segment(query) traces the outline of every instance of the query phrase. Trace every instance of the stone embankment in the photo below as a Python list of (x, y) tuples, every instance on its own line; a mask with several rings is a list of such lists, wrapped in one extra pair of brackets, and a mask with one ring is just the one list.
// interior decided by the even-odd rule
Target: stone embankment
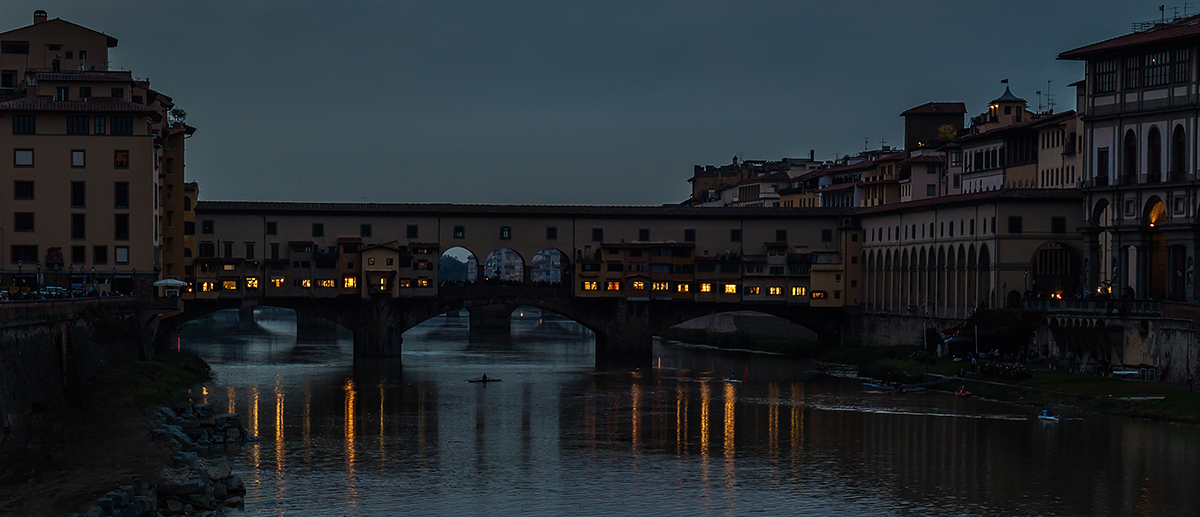
[(238, 414), (216, 414), (210, 404), (185, 404), (171, 408), (161, 407), (159, 412), (165, 424), (151, 432), (151, 438), (171, 445), (180, 451), (160, 471), (158, 484), (146, 484), (136, 478), (131, 484), (110, 492), (87, 510), (86, 517), (161, 517), (177, 515), (216, 515), (222, 508), (241, 507), (246, 490), (240, 477), (232, 473), (228, 461), (223, 457), (213, 458), (224, 453), (226, 445), (239, 445), (256, 440), (242, 424)]

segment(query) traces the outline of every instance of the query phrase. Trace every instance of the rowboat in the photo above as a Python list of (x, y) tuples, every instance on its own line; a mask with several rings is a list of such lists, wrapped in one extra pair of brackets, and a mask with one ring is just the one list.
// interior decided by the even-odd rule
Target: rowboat
[(1045, 422), (1055, 422), (1059, 421), (1059, 416), (1052, 413), (1048, 410), (1043, 410), (1038, 414), (1038, 419)]
[(954, 392), (955, 395), (961, 397), (969, 397), (972, 395), (971, 392), (967, 391), (964, 386), (960, 386), (960, 388)]
[(481, 378), (479, 379), (468, 379), (467, 382), (472, 383), (477, 383), (481, 382), (485, 383), (492, 382), (500, 382), (503, 380), (499, 378)]

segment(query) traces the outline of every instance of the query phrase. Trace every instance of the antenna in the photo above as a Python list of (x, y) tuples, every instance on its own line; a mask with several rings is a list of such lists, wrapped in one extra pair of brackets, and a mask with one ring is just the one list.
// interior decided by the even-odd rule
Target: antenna
[(1047, 81), (1046, 97), (1046, 101), (1047, 109), (1049, 113), (1053, 113), (1056, 104), (1053, 99), (1053, 95), (1050, 91), (1052, 80)]
[(865, 151), (869, 150), (869, 137), (864, 136), (864, 151)]
[(1044, 112), (1044, 109), (1042, 101), (1042, 91), (1040, 90), (1035, 90), (1035, 93), (1038, 97), (1038, 111), (1039, 113)]
[(1190, 8), (1194, 6), (1193, 5), (1192, 3), (1185, 0), (1182, 4), (1183, 15), (1186, 17)]

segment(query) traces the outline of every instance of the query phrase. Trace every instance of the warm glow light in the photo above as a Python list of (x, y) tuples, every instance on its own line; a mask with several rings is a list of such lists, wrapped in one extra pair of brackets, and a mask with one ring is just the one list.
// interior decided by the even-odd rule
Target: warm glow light
[(606, 291), (617, 291), (621, 290), (621, 285), (619, 281), (606, 281)]
[(595, 281), (584, 281), (582, 284), (582, 289), (585, 291), (594, 291), (598, 290), (598, 283)]
[(712, 284), (708, 283), (702, 283), (700, 287), (700, 292), (704, 293), (708, 293), (712, 291)]
[(351, 276), (345, 276), (343, 279), (343, 287), (348, 289), (357, 288), (357, 277)]
[(213, 291), (215, 287), (215, 282), (205, 281), (201, 283), (201, 292), (209, 292)]
[(652, 290), (657, 291), (664, 291), (669, 290), (669, 282), (653, 282)]
[(724, 287), (724, 293), (727, 294), (737, 294), (737, 285), (735, 284), (726, 284)]
[[(746, 294), (751, 295), (759, 295), (760, 293), (760, 287), (756, 286), (751, 286), (746, 288)], [(728, 285), (727, 288), (727, 292), (729, 292), (728, 289)]]
[(278, 288), (282, 287), (284, 279), (280, 278), (276, 277), (278, 278), (273, 278), (272, 277), (271, 282), (274, 287)]
[(222, 286), (224, 290), (235, 290), (239, 287), (237, 281), (233, 280), (226, 280), (222, 282)]
[(247, 289), (257, 289), (259, 286), (259, 282), (258, 278), (254, 277), (247, 277), (245, 280)]
[(417, 287), (423, 287), (425, 288), (430, 287), (430, 281), (429, 279), (421, 278), (422, 279), (417, 279)]
[(227, 264), (223, 266), (223, 270), (226, 271), (231, 271), (235, 270), (235, 265), (231, 264)]
[(690, 284), (682, 283), (678, 284), (677, 285), (677, 291), (681, 293), (685, 293), (690, 292)]
[(336, 287), (336, 283), (334, 279), (319, 279), (318, 282), (318, 286), (324, 288), (332, 288)]
[(642, 281), (631, 281), (630, 284), (630, 290), (645, 290), (645, 283)]
[(306, 288), (310, 288), (312, 287), (312, 283), (311, 279), (305, 279), (301, 280), (301, 287)]
[(769, 287), (769, 295), (781, 295), (782, 293), (782, 288), (778, 286), (771, 286), (773, 287)]

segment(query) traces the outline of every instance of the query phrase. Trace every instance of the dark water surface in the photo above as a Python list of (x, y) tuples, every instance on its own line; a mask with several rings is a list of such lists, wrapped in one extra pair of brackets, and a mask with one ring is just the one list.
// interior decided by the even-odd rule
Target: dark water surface
[[(438, 318), (404, 334), (403, 368), (393, 361), (353, 360), (349, 333), (296, 328), (291, 313), (259, 309), (257, 327), (239, 330), (226, 314), (185, 327), (180, 345), (212, 363), (218, 377), (192, 396), (238, 414), (261, 441), (234, 451), (231, 461), (248, 488), (245, 516), (521, 515), (1119, 515), (1180, 516), (1200, 513), (1200, 433), (1196, 427), (1073, 413), (1048, 425), (1033, 418), (1036, 409), (924, 392), (896, 395), (866, 390), (858, 380), (811, 373), (818, 365), (775, 356), (659, 346), (651, 369), (596, 371), (593, 336), (576, 323), (529, 313), (514, 319), (511, 343), (468, 339), (467, 318)], [(503, 382), (465, 383), (484, 373)]]

